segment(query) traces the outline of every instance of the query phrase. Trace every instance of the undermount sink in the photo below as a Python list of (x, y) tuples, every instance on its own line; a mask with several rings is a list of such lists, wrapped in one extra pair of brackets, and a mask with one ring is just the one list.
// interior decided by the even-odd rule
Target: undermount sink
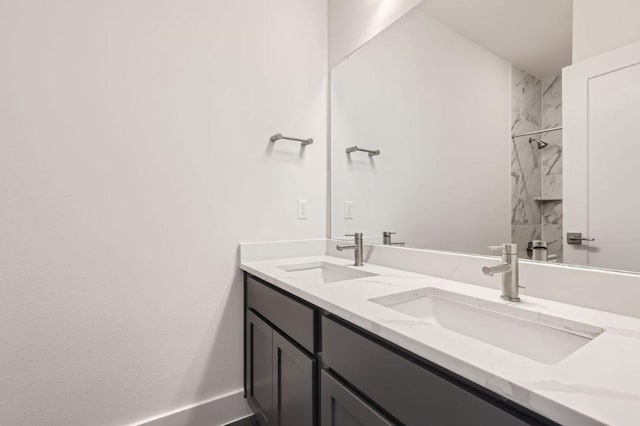
[(605, 330), (593, 326), (518, 308), (511, 305), (505, 305), (435, 288), (424, 288), (418, 290), (369, 299), (372, 302), (425, 321), (439, 327), (546, 364), (556, 364), (601, 334)]
[(376, 274), (348, 267), (325, 262), (315, 262), (311, 263), (297, 264), (278, 266), (278, 268), (290, 273), (292, 277), (312, 280), (324, 283), (330, 283), (367, 277), (376, 276)]

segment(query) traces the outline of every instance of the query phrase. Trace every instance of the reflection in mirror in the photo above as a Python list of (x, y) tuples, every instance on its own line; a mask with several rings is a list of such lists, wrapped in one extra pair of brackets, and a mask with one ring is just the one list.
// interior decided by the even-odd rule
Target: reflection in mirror
[[(603, 185), (590, 185), (586, 195), (582, 187), (596, 176), (586, 172), (592, 168), (607, 176), (597, 177), (611, 186), (614, 177), (624, 180), (620, 173), (607, 173), (616, 161), (625, 161), (620, 151), (602, 150), (607, 135), (592, 133), (589, 120), (604, 126), (612, 111), (618, 111), (620, 127), (632, 113), (620, 111), (619, 98), (611, 98), (623, 81), (638, 89), (640, 74), (624, 75), (615, 72), (611, 80), (598, 85), (601, 101), (589, 98), (588, 102), (609, 106), (598, 109), (581, 101), (591, 77), (615, 65), (601, 59), (599, 71), (589, 61), (572, 65), (572, 2), (568, 0), (524, 0), (512, 1), (426, 0), (331, 70), (331, 234), (335, 239), (354, 232), (364, 232), (368, 242), (385, 243), (396, 240), (410, 247), (483, 254), (489, 254), (487, 246), (507, 242), (518, 243), (520, 258), (640, 271), (640, 256), (617, 262), (598, 254), (607, 242), (612, 248), (622, 243), (601, 238), (591, 242), (593, 229), (601, 229), (603, 234), (621, 233), (621, 225), (611, 216), (611, 197)], [(640, 110), (640, 89), (625, 100), (626, 111)], [(575, 103), (570, 119), (573, 131), (563, 121), (563, 98)], [(640, 48), (636, 48), (618, 61), (632, 63)], [(640, 180), (640, 171), (623, 170)], [(569, 77), (572, 90), (563, 93)], [(609, 166), (596, 159), (606, 155)], [(635, 229), (640, 230), (638, 223), (624, 224)], [(638, 208), (631, 199), (627, 208)], [(392, 239), (382, 233), (396, 232)], [(566, 229), (565, 215), (572, 229)]]

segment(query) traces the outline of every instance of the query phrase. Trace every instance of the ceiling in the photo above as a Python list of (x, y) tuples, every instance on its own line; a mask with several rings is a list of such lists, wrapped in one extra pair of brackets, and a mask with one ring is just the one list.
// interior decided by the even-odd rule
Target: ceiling
[(427, 11), (432, 17), (508, 61), (541, 79), (558, 74), (563, 67), (571, 64), (572, 50), (572, 0), (425, 0), (420, 7)]

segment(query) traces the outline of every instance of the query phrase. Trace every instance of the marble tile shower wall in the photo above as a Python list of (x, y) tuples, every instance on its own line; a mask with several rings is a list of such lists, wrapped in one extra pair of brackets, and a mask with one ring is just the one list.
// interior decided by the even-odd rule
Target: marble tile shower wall
[[(549, 243), (549, 253), (557, 255), (560, 261), (562, 260), (562, 237), (563, 233), (562, 198), (562, 132), (551, 132), (543, 137), (548, 146), (541, 150), (542, 160), (542, 197), (546, 199), (554, 199), (559, 201), (546, 201), (542, 203), (542, 239)], [(542, 122), (543, 128), (553, 128), (562, 126), (562, 80), (560, 75), (542, 80)]]
[[(535, 144), (530, 144), (528, 136), (512, 140), (511, 159), (511, 212), (512, 242), (519, 244), (522, 256), (526, 256), (527, 242), (536, 239), (548, 240), (550, 246), (549, 254), (556, 254), (561, 260), (562, 240), (562, 201), (539, 201), (546, 198), (561, 198), (562, 190), (562, 140), (561, 132), (553, 132), (543, 136), (544, 141), (550, 145), (540, 151)], [(548, 78), (543, 81), (524, 71), (512, 66), (512, 87), (511, 98), (512, 134), (517, 134), (554, 127), (561, 126), (562, 119), (561, 102), (561, 77)]]
[[(526, 137), (512, 139), (511, 160), (511, 214), (512, 242), (517, 244), (524, 255), (528, 241), (542, 238), (541, 211), (539, 206), (534, 199), (542, 196), (541, 183), (541, 152), (529, 143)], [(511, 115), (512, 119), (511, 134), (519, 134), (542, 129), (542, 82), (530, 74), (512, 66)]]

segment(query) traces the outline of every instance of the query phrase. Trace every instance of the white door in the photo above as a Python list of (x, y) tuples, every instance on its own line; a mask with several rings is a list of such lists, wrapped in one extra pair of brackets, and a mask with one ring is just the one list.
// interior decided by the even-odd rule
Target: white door
[[(564, 259), (565, 263), (621, 270), (640, 271), (640, 168), (640, 42), (604, 54), (566, 68), (563, 72), (563, 116), (564, 120), (563, 143), (564, 177)], [(579, 233), (595, 241), (585, 241), (582, 245), (570, 244), (566, 233)]]

